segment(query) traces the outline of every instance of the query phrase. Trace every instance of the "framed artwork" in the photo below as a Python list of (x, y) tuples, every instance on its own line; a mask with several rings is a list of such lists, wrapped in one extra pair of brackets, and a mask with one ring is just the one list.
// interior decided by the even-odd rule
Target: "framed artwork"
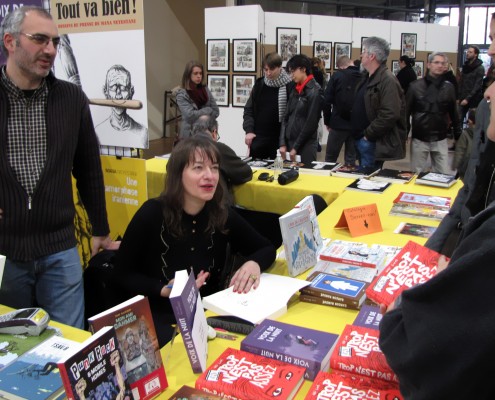
[(256, 39), (233, 39), (232, 43), (233, 45), (233, 72), (256, 72)]
[(313, 44), (313, 57), (317, 57), (324, 61), (326, 70), (331, 70), (331, 66), (332, 66), (331, 62), (332, 50), (332, 42), (318, 41), (314, 41)]
[(207, 71), (229, 71), (229, 39), (207, 39)]
[(336, 71), (337, 67), (337, 62), (338, 58), (342, 56), (346, 56), (351, 57), (351, 53), (352, 45), (351, 43), (337, 43), (337, 41), (334, 45), (334, 68)]
[(400, 70), (400, 65), (399, 60), (393, 60), (392, 63), (392, 73), (395, 75), (397, 75)]
[(402, 33), (401, 36), (401, 56), (405, 55), (411, 58), (416, 58), (417, 36), (417, 34), (413, 33)]
[(416, 61), (414, 66), (413, 67), (413, 68), (416, 73), (418, 79), (424, 77), (424, 62), (422, 61)]
[(367, 37), (361, 37), (361, 45), (360, 54), (362, 54), (364, 49), (363, 45), (365, 44), (363, 43), (365, 39), (369, 38)]
[(216, 75), (208, 74), (207, 77), (207, 81), (208, 87), (213, 95), (218, 106), (229, 106), (229, 75), (224, 74), (220, 75)]
[(256, 75), (232, 75), (232, 106), (237, 107), (244, 107), (250, 95), (251, 91), (256, 79)]
[(282, 66), (285, 67), (287, 63), (287, 61), (295, 55), (301, 53), (301, 28), (288, 28), (276, 27), (276, 48), (278, 53), (282, 59)]

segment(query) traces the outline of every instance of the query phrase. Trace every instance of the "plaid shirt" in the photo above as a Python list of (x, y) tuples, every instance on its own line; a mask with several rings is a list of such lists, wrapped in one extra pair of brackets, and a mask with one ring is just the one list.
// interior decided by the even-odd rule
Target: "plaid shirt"
[(0, 82), (6, 90), (10, 104), (8, 119), (8, 132), (7, 153), (8, 161), (15, 174), (17, 179), (30, 197), (32, 195), (39, 180), (46, 161), (47, 131), (45, 118), (48, 94), (48, 89), (44, 78), (42, 84), (28, 96), (24, 91), (18, 88), (7, 76), (5, 66), (1, 72)]

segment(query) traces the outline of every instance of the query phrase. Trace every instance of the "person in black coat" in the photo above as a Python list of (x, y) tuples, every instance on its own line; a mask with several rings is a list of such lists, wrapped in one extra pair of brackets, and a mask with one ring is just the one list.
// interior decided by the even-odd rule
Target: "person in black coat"
[(400, 70), (396, 76), (405, 94), (411, 82), (415, 81), (418, 77), (415, 72), (413, 68), (415, 61), (407, 56), (401, 56), (399, 60)]

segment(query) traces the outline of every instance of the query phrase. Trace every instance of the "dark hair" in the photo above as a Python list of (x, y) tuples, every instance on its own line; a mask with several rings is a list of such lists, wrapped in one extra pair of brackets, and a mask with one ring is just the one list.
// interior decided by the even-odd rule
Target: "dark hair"
[(277, 67), (281, 67), (282, 65), (282, 60), (281, 56), (277, 53), (276, 52), (272, 52), (265, 55), (262, 62), (262, 68), (266, 67), (264, 66), (266, 65), (269, 69), (273, 69)]
[(305, 55), (301, 54), (297, 54), (290, 59), (289, 60), (286, 67), (288, 71), (292, 71), (298, 68), (301, 68), (305, 70), (307, 75), (311, 75), (312, 65), (310, 58)]
[(194, 67), (198, 67), (201, 69), (202, 73), (202, 79), (201, 84), (203, 84), (204, 80), (204, 69), (203, 64), (198, 61), (194, 60), (190, 60), (186, 65), (183, 74), (181, 86), (185, 89), (188, 90), (190, 89), (190, 80), (192, 72), (194, 68)]
[[(199, 135), (181, 140), (174, 148), (172, 152), (166, 168), (165, 188), (159, 199), (162, 205), (164, 222), (171, 235), (180, 238), (185, 235), (181, 222), (183, 214), (184, 190), (182, 179), (182, 175), (184, 170), (189, 164), (194, 162), (196, 151), (199, 151), (204, 158), (216, 163), (220, 163), (220, 153), (214, 142), (209, 138), (203, 135)], [(206, 233), (211, 233), (216, 230), (224, 232), (228, 213), (224, 199), (224, 191), (220, 182), (216, 188), (213, 198), (209, 201), (207, 201), (205, 206), (208, 211), (208, 224), (206, 229)]]
[(191, 135), (194, 136), (198, 134), (205, 134), (211, 137), (212, 133), (216, 130), (218, 130), (218, 124), (217, 120), (213, 116), (207, 115), (202, 115), (195, 122), (192, 127)]
[(468, 49), (471, 48), (473, 49), (477, 57), (480, 53), (480, 50), (478, 46), (474, 45), (470, 45), (469, 44)]
[(468, 120), (471, 120), (473, 123), (474, 125), (476, 122), (476, 116), (475, 118), (476, 112), (476, 108), (470, 108), (468, 112)]
[(404, 55), (400, 57), (399, 60), (403, 62), (408, 66), (413, 67), (415, 64), (415, 59), (413, 59), (407, 56), (408, 55)]

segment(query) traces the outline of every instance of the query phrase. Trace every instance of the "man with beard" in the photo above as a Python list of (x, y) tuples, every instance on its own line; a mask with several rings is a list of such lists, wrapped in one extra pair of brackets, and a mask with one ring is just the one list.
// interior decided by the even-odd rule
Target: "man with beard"
[(51, 71), (60, 41), (57, 28), (50, 14), (39, 7), (24, 6), (15, 9), (5, 17), (0, 28), (1, 48), (7, 58), (6, 65), (0, 68), (0, 252), (7, 257), (0, 292), (0, 303), (16, 308), (39, 306), (45, 309), (54, 320), (80, 328), (84, 327), (84, 297), (81, 265), (74, 232), (74, 210), (72, 175), (76, 180), (78, 189), (92, 224), (92, 251), (94, 255), (101, 248), (116, 248), (109, 235), (98, 143), (91, 117), (88, 100), (80, 88), (73, 84), (56, 79)]
[(461, 121), (463, 121), (467, 112), (471, 108), (476, 108), (481, 100), (483, 95), (482, 90), (483, 84), (483, 80), (485, 73), (482, 61), (478, 58), (480, 50), (477, 46), (471, 45), (468, 49), (466, 55), (466, 60), (462, 68), (462, 71), (458, 94), (459, 110)]

